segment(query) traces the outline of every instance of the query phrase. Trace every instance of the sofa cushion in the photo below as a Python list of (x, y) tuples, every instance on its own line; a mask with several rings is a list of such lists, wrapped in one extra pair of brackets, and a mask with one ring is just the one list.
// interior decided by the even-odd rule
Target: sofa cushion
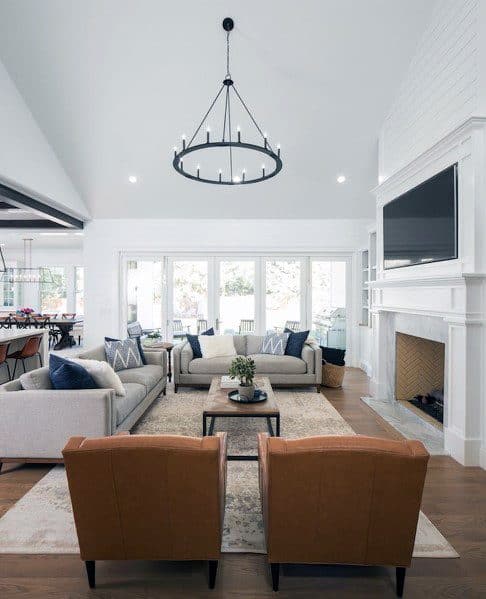
[(305, 374), (307, 371), (307, 367), (306, 362), (299, 358), (292, 357), (292, 356), (264, 354), (254, 354), (250, 356), (255, 361), (256, 371), (257, 374)]
[[(201, 358), (202, 356), (201, 349), (198, 337), (198, 335), (187, 334), (186, 336), (187, 340), (191, 347), (195, 358)], [(211, 328), (199, 334), (201, 335), (210, 336), (214, 336), (214, 329), (212, 326)]]
[(163, 370), (161, 366), (153, 365), (148, 365), (137, 368), (132, 368), (116, 372), (124, 385), (127, 383), (136, 383), (144, 386), (147, 393), (152, 390), (155, 386), (163, 377)]
[(92, 376), (80, 365), (56, 355), (50, 353), (49, 364), (49, 374), (53, 388), (57, 390), (74, 390), (95, 389), (99, 388)]
[(220, 335), (218, 336), (200, 336), (199, 341), (203, 358), (232, 357), (237, 356), (232, 335)]
[(79, 364), (87, 370), (96, 382), (99, 388), (112, 388), (118, 396), (124, 396), (125, 392), (122, 382), (117, 374), (107, 362), (96, 360), (76, 358), (69, 358), (74, 362)]
[(289, 336), (285, 352), (285, 354), (291, 356), (299, 358), (301, 357), (304, 344), (309, 334), (309, 330), (306, 331), (294, 332), (289, 329), (285, 329), (285, 332), (289, 334)]
[(114, 370), (117, 371), (126, 369), (137, 368), (143, 365), (137, 343), (134, 339), (112, 340), (111, 338), (105, 337), (105, 349), (107, 362), (111, 365)]
[(146, 396), (146, 390), (145, 386), (137, 383), (125, 383), (124, 386), (125, 392), (125, 396), (121, 397), (116, 396), (116, 419), (117, 427), (141, 402)]
[(49, 390), (53, 388), (49, 374), (49, 368), (47, 367), (37, 369), (33, 370), (21, 375), (19, 378), (19, 380), (23, 390)]
[(201, 358), (192, 360), (189, 364), (189, 373), (192, 374), (222, 374), (220, 375), (228, 374), (230, 365), (234, 358), (234, 357), (225, 356), (227, 357), (207, 358)]
[(246, 355), (258, 354), (264, 337), (256, 335), (246, 335)]
[(264, 354), (275, 355), (284, 355), (286, 351), (287, 342), (289, 338), (289, 333), (277, 333), (273, 332), (266, 335), (263, 340), (260, 348), (258, 353)]
[(240, 355), (246, 355), (246, 342), (247, 336), (245, 335), (235, 335), (233, 336), (234, 346), (237, 354)]

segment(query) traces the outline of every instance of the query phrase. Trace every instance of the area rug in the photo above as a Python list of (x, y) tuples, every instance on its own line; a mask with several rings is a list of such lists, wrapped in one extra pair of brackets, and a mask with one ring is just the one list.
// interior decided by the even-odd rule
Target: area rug
[[(74, 554), (79, 553), (64, 468), (57, 465), (0, 519), (0, 553), (27, 554)], [(222, 548), (223, 552), (265, 553), (265, 545), (258, 484), (258, 463), (248, 462), (228, 462), (227, 496)], [(323, 434), (343, 435), (355, 433), (323, 395), (299, 390), (277, 390), (276, 394), (281, 413), (282, 435), (290, 438)], [(206, 392), (198, 390), (188, 390), (177, 394), (170, 391), (166, 397), (160, 397), (137, 425), (132, 432), (149, 434), (164, 433), (199, 436), (202, 428), (202, 408)], [(256, 431), (266, 431), (264, 421), (257, 419), (218, 419), (216, 423), (216, 430), (228, 430), (230, 453), (256, 453)], [(418, 527), (413, 557), (458, 557), (457, 553), (431, 522), (421, 512)]]

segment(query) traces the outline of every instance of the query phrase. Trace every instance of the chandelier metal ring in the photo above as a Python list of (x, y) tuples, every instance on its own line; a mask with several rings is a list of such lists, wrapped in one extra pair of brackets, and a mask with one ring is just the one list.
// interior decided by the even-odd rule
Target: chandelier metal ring
[[(222, 26), (226, 33), (226, 75), (219, 90), (189, 141), (186, 143), (186, 137), (182, 135), (182, 148), (174, 147), (173, 166), (178, 173), (189, 179), (199, 182), (224, 185), (242, 185), (261, 182), (272, 178), (282, 170), (283, 166), (279, 144), (275, 152), (268, 140), (267, 134), (263, 132), (236, 87), (230, 72), (230, 53), (229, 36), (234, 27), (234, 21), (228, 17), (223, 20)], [(206, 169), (205, 176), (201, 176), (202, 169), (198, 164), (193, 173), (184, 168), (184, 157), (191, 153), (204, 151), (212, 148), (227, 149), (228, 165), (226, 172), (220, 167), (217, 177), (213, 178), (208, 177)], [(247, 168), (235, 168), (233, 151), (241, 149), (259, 153), (269, 157), (274, 161), (274, 166), (269, 169), (262, 163), (259, 174), (245, 172)], [(220, 96), (224, 96), (224, 113), (221, 137), (211, 140), (211, 130), (207, 126), (205, 142), (192, 145), (216, 104)], [(231, 99), (238, 103), (244, 114), (248, 115), (251, 124), (255, 129), (258, 136), (262, 141), (261, 145), (252, 141), (242, 141), (240, 126), (236, 127), (236, 135), (232, 128)]]
[[(217, 142), (205, 143), (187, 147), (176, 154), (173, 160), (173, 165), (176, 171), (188, 178), (200, 182), (227, 185), (239, 185), (257, 183), (273, 177), (279, 173), (283, 165), (281, 158), (270, 149), (254, 144), (242, 142), (232, 142), (223, 141)], [(274, 169), (268, 172), (266, 168), (262, 170), (262, 176), (250, 179), (246, 177), (246, 173), (243, 171), (241, 177), (225, 180), (221, 177), (218, 181), (202, 177), (196, 173), (196, 175), (190, 173), (184, 170), (183, 165), (183, 157), (188, 154), (210, 148), (229, 147), (246, 149), (259, 152), (273, 159), (275, 163)]]

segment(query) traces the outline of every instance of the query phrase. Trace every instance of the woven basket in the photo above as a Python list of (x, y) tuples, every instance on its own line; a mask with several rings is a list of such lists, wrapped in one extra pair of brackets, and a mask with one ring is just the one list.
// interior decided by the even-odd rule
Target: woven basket
[(343, 382), (345, 371), (345, 367), (343, 366), (336, 365), (326, 362), (324, 362), (322, 366), (322, 385), (333, 388), (337, 388), (341, 387)]

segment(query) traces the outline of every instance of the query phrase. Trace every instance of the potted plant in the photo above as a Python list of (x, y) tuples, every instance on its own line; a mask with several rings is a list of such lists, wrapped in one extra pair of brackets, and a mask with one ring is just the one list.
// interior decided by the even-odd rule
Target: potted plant
[(254, 381), (256, 369), (255, 363), (253, 359), (245, 356), (238, 356), (231, 363), (229, 371), (229, 375), (231, 379), (238, 379), (239, 383), (238, 390), (239, 395), (248, 400), (253, 400), (255, 390)]

